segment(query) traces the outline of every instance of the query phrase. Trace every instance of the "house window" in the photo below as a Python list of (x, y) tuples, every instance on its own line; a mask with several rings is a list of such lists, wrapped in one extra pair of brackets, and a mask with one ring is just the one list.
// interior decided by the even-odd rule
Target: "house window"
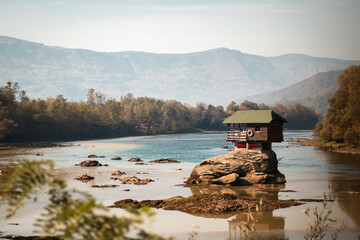
[(258, 132), (260, 131), (260, 125), (255, 125), (255, 131)]

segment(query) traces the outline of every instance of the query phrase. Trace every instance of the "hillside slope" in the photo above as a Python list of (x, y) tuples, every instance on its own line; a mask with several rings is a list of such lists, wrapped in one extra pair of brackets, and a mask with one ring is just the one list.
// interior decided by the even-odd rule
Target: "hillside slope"
[(290, 105), (296, 102), (312, 108), (317, 111), (325, 114), (329, 104), (327, 100), (334, 95), (335, 91), (338, 89), (338, 85), (337, 81), (343, 70), (339, 70), (337, 71), (333, 71), (315, 74), (315, 75), (298, 83), (292, 85), (283, 89), (269, 92), (250, 97), (249, 99), (255, 102), (260, 103), (265, 103), (271, 105), (278, 103), (285, 105)]

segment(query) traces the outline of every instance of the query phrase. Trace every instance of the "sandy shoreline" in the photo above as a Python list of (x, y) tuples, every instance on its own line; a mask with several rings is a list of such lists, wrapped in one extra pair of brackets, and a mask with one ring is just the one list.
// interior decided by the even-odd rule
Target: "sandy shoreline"
[(326, 142), (322, 140), (316, 139), (300, 139), (296, 140), (290, 141), (291, 144), (294, 144), (304, 146), (314, 146), (322, 148), (328, 151), (333, 152), (349, 154), (360, 154), (360, 149), (351, 147), (343, 144), (333, 144)]

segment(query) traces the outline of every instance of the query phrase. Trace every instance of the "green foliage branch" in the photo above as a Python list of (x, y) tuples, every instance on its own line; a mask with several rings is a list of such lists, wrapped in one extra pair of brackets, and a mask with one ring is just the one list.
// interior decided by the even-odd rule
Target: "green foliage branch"
[(134, 209), (127, 209), (125, 214), (121, 217), (110, 215), (107, 208), (101, 204), (97, 202), (95, 198), (81, 191), (67, 189), (66, 182), (53, 176), (52, 171), (54, 167), (53, 161), (47, 160), (38, 161), (32, 160), (22, 160), (18, 162), (13, 173), (8, 177), (8, 181), (2, 181), (1, 186), (0, 200), (4, 200), (8, 202), (8, 218), (14, 216), (19, 208), (23, 207), (26, 200), (31, 200), (36, 201), (36, 190), (40, 188), (48, 188), (49, 203), (45, 208), (40, 218), (36, 221), (35, 226), (41, 229), (36, 232), (43, 236), (56, 236), (62, 239), (102, 239), (106, 240), (117, 239), (165, 239), (160, 236), (147, 232), (140, 227), (144, 219), (152, 216), (154, 214), (148, 208)]

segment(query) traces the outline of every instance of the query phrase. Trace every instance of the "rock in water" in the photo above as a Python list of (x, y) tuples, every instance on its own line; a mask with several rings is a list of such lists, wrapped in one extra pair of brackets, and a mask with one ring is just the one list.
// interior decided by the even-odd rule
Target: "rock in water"
[(88, 167), (92, 167), (103, 166), (102, 164), (95, 160), (87, 160), (80, 163), (81, 164), (76, 164), (76, 166)]
[(284, 175), (278, 171), (277, 167), (278, 165), (278, 161), (275, 153), (271, 150), (263, 150), (262, 152), (254, 150), (239, 149), (235, 151), (232, 151), (224, 155), (214, 157), (204, 160), (194, 168), (186, 183), (190, 185), (193, 184), (200, 184), (207, 185), (212, 184), (225, 185), (229, 184), (234, 185), (271, 184), (284, 184), (286, 181)]

